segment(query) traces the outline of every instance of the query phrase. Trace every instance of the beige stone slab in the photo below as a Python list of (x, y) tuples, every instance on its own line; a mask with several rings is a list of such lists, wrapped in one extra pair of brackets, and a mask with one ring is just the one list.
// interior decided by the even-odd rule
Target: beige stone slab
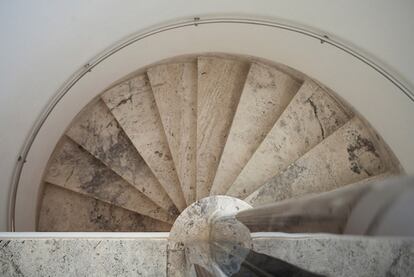
[(187, 206), (183, 195), (178, 177), (159, 114), (154, 97), (147, 75), (143, 74), (127, 80), (103, 93), (102, 98), (123, 129), (165, 190), (178, 209), (182, 210)]
[(248, 72), (250, 65), (249, 63), (222, 58), (210, 57), (200, 57), (198, 60), (198, 88), (197, 111), (197, 200), (208, 196), (210, 191), (220, 159), (230, 128)]
[(255, 206), (301, 196), (312, 193), (319, 193), (332, 190), (385, 172), (387, 169), (377, 149), (375, 138), (373, 138), (367, 128), (358, 118), (355, 117), (338, 130), (287, 168), (284, 172), (274, 177), (246, 198), (246, 201)]
[(106, 105), (101, 100), (89, 107), (78, 116), (67, 131), (67, 135), (73, 140), (97, 158), (132, 185), (158, 205), (167, 211), (174, 212), (175, 206), (167, 194), (150, 169), (120, 127)]
[(271, 178), (284, 170), (292, 163), (327, 137), (334, 131), (348, 121), (349, 117), (344, 108), (330, 96), (321, 88), (312, 81), (307, 80), (302, 86), (258, 148), (228, 191), (226, 195), (242, 198), (247, 196)]
[(388, 193), (377, 186), (378, 183), (391, 176), (390, 171), (385, 173), (366, 178), (358, 182), (354, 183), (329, 191), (311, 194), (307, 194), (302, 197), (288, 199), (241, 212), (237, 214), (237, 219), (250, 229), (251, 232), (273, 232), (296, 233), (330, 233), (343, 234), (347, 225), (350, 214), (355, 214), (354, 209), (359, 206), (360, 199), (369, 194), (371, 190), (381, 193)]
[(108, 203), (163, 221), (171, 223), (174, 221), (174, 216), (165, 211), (136, 189), (79, 146), (68, 139), (63, 139), (53, 155), (44, 179), (47, 182)]
[(300, 82), (280, 70), (261, 64), (253, 63), (248, 74), (230, 131), (217, 171), (210, 194), (212, 195), (221, 194), (225, 194), (265, 137), (268, 133), (300, 87)]
[(120, 277), (166, 277), (166, 267), (167, 261), (166, 248), (167, 240), (162, 238), (136, 237), (132, 239), (128, 237), (112, 238), (96, 236), (86, 238), (79, 234), (71, 234), (53, 235), (40, 237), (36, 234), (19, 234), (27, 237), (9, 239), (1, 238), (0, 245), (0, 272), (2, 277)]
[(197, 65), (195, 61), (193, 62), (177, 63), (160, 65), (149, 69), (147, 73), (149, 78), (159, 112), (172, 156), (174, 161), (187, 205), (191, 204), (195, 201), (196, 171), (196, 142), (197, 120)]
[(147, 217), (106, 203), (68, 190), (51, 184), (45, 184), (45, 187), (39, 213), (38, 231), (45, 232), (142, 232), (168, 231), (172, 228), (170, 224)]
[(409, 277), (414, 275), (414, 241), (412, 237), (379, 237), (359, 236), (331, 235), (320, 234), (316, 235), (306, 235), (295, 237), (265, 237), (254, 239), (252, 247), (254, 251), (268, 255), (277, 258), (306, 270), (313, 272), (318, 276), (341, 277)]

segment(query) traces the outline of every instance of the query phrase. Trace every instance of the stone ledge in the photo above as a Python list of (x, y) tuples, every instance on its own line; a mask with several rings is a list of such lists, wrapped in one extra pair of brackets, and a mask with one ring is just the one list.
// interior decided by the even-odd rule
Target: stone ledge
[(280, 233), (272, 237), (259, 237), (267, 233), (258, 233), (253, 236), (253, 250), (257, 252), (269, 255), (283, 260), (315, 273), (322, 274), (326, 276), (345, 277), (365, 277), (414, 276), (414, 238), (368, 237), (325, 235), (323, 234), (310, 236), (297, 234), (292, 236)]
[[(0, 276), (166, 276), (167, 255), (166, 251), (168, 233), (22, 233), (0, 233)], [(253, 250), (279, 258), (308, 270), (330, 276), (377, 276), (414, 276), (414, 238), (391, 238), (342, 236), (319, 234), (310, 236), (305, 234), (290, 235), (282, 233), (253, 233)]]
[(166, 276), (166, 251), (167, 239), (161, 238), (155, 239), (141, 238), (115, 239), (105, 238), (101, 239), (95, 238), (83, 238), (26, 239), (19, 238), (7, 240), (0, 240), (0, 276), (7, 276)]

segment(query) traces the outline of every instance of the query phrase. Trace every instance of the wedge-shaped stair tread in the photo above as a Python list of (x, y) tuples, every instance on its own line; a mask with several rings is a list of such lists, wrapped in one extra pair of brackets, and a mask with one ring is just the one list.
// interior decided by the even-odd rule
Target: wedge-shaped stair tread
[(171, 230), (171, 225), (167, 223), (159, 221), (153, 219), (100, 201), (65, 189), (51, 184), (45, 184), (43, 199), (40, 209), (40, 216), (37, 230), (45, 232), (146, 232), (152, 232), (156, 231), (165, 232)]
[(358, 202), (360, 198), (366, 191), (369, 186), (380, 182), (390, 177), (394, 174), (388, 171), (387, 172), (364, 179), (355, 183), (349, 184), (336, 189), (315, 194), (308, 194), (301, 197), (286, 199), (282, 201), (272, 203), (271, 207), (267, 205), (260, 207), (256, 207), (255, 212), (246, 211), (238, 215), (237, 219), (250, 229), (251, 232), (265, 232), (304, 233), (330, 233), (343, 234), (348, 221), (350, 213)]
[(228, 191), (226, 195), (242, 198), (246, 197), (272, 177), (276, 175), (285, 169), (292, 163), (327, 137), (333, 132), (349, 120), (348, 112), (324, 90), (308, 79), (302, 86), (265, 138)]
[(248, 74), (231, 128), (217, 171), (210, 195), (225, 194), (259, 145), (266, 136), (299, 88), (300, 84), (297, 80), (275, 68), (261, 64), (253, 63)]
[(92, 197), (111, 204), (117, 206), (166, 222), (171, 223), (174, 221), (174, 216), (161, 208), (107, 167), (69, 139), (64, 139), (54, 154), (44, 180), (47, 182), (87, 196)]
[(186, 206), (186, 204), (172, 158), (159, 114), (154, 97), (147, 75), (143, 74), (132, 78), (114, 87), (103, 93), (102, 98), (123, 129), (165, 190), (173, 202), (179, 210), (183, 210)]
[(268, 203), (301, 196), (312, 193), (319, 193), (332, 190), (348, 184), (354, 183), (369, 177), (388, 171), (377, 150), (376, 142), (368, 129), (359, 119), (355, 117), (326, 139), (291, 165), (282, 173), (272, 178), (257, 190), (246, 198), (246, 201), (255, 206), (259, 206)]
[(195, 201), (196, 187), (196, 148), (197, 114), (197, 65), (195, 61), (189, 62), (167, 64), (156, 66), (147, 71), (151, 84), (158, 109), (168, 142), (171, 153), (176, 167), (178, 176), (181, 183), (182, 189), (187, 205), (191, 204)]
[(198, 60), (198, 88), (197, 111), (197, 199), (208, 196), (212, 185), (219, 162), (241, 94), (243, 87), (250, 65), (243, 61), (212, 57), (200, 57)]
[(166, 210), (174, 211), (174, 205), (161, 185), (157, 180), (150, 169), (122, 130), (119, 126), (116, 120), (102, 101), (99, 101), (86, 109), (74, 123), (66, 133), (69, 137), (97, 158), (132, 185), (144, 194), (159, 206)]

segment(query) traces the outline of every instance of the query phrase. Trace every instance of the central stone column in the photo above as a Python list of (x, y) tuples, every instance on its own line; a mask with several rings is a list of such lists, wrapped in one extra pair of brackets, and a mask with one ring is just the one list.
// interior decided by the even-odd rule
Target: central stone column
[(248, 254), (248, 251), (251, 247), (251, 239), (249, 229), (237, 220), (235, 216), (238, 212), (252, 208), (249, 204), (239, 199), (226, 196), (210, 196), (200, 200), (187, 207), (176, 220), (170, 232), (168, 248), (168, 261), (167, 270), (168, 276), (195, 276), (193, 265), (200, 266), (216, 276), (226, 276), (238, 271), (241, 263)]

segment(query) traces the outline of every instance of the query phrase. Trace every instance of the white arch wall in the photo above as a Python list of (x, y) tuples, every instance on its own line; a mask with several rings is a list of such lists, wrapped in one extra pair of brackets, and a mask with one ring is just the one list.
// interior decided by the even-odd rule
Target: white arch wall
[[(406, 80), (411, 87), (414, 82), (414, 57), (412, 53), (414, 21), (411, 17), (414, 6), (412, 1), (347, 1), (346, 6), (338, 1), (286, 1), (192, 1), (190, 6), (188, 1), (132, 1), (128, 2), (110, 1), (75, 1), (56, 3), (48, 1), (16, 1), (0, 4), (0, 27), (2, 38), (0, 46), (0, 129), (0, 204), (0, 230), (5, 230), (7, 225), (7, 205), (12, 172), (20, 149), (37, 116), (50, 98), (70, 75), (100, 51), (130, 34), (156, 24), (175, 18), (202, 16), (206, 14), (238, 14), (283, 19), (326, 32), (365, 51)], [(361, 101), (360, 96), (373, 88), (357, 86), (352, 93), (339, 89), (339, 93), (365, 115), (387, 140), (388, 130), (382, 130), (381, 126), (401, 123), (407, 137), (413, 136), (412, 130), (406, 127), (414, 120), (412, 106), (391, 87), (388, 94), (371, 93), (372, 99)], [(276, 57), (280, 63), (289, 61), (290, 65), (320, 80), (335, 90), (344, 86), (335, 68), (331, 68), (322, 60), (305, 60), (284, 55)], [(218, 47), (220, 40), (227, 40), (229, 36), (211, 36), (212, 44), (194, 36), (187, 42), (195, 45), (194, 50), (226, 51), (268, 57), (277, 49), (255, 48), (260, 53), (253, 53), (254, 43), (240, 42), (230, 47), (223, 45)], [(165, 43), (150, 45), (150, 55), (143, 56), (137, 64), (145, 64), (168, 54), (179, 54), (187, 48), (170, 48), (165, 51)], [(389, 107), (397, 106), (405, 112), (394, 114), (389, 110), (379, 110), (380, 102)], [(358, 76), (342, 69), (341, 74), (346, 74), (357, 82)], [(402, 136), (400, 142), (397, 137), (394, 145), (406, 146), (407, 142)], [(65, 127), (65, 120), (53, 122), (57, 129)], [(121, 73), (113, 71), (113, 75), (101, 76), (106, 81)], [(242, 38), (245, 30), (241, 28), (234, 40)], [(91, 91), (84, 95), (86, 102), (96, 91)], [(71, 112), (76, 112), (80, 103), (75, 101)], [(406, 159), (401, 161), (409, 165), (410, 161), (405, 153)], [(388, 88), (380, 87), (377, 91), (384, 91)], [(34, 169), (34, 176), (41, 174)], [(162, 54), (155, 55), (160, 49)], [(171, 35), (170, 39), (179, 38)], [(333, 78), (327, 83), (326, 78)], [(27, 209), (34, 209), (29, 204)], [(365, 107), (365, 112), (360, 109)]]

